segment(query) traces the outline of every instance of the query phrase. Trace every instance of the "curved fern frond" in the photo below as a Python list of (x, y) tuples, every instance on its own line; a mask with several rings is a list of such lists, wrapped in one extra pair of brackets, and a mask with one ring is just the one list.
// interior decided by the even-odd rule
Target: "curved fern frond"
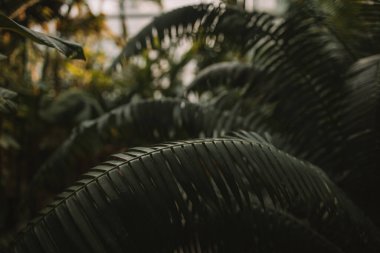
[(90, 170), (83, 178), (62, 194), (42, 212), (40, 217), (31, 222), (17, 240), (12, 252), (223, 252), (324, 252), (335, 253), (378, 252), (380, 248), (380, 233), (326, 176), (319, 168), (300, 161), (264, 142), (229, 138), (197, 140), (165, 144), (148, 148), (135, 148), (126, 153), (117, 154), (109, 161)]
[(110, 66), (110, 70), (115, 69), (122, 59), (130, 57), (140, 52), (145, 49), (158, 47), (167, 40), (177, 40), (181, 38), (200, 38), (204, 41), (208, 40), (209, 43), (213, 45), (219, 44), (225, 40), (229, 41), (234, 46), (241, 49), (245, 47), (245, 42), (264, 33), (261, 26), (274, 19), (270, 14), (254, 12), (255, 13), (248, 13), (240, 9), (223, 5), (215, 6), (211, 4), (200, 4), (193, 6), (185, 6), (163, 14), (155, 19), (128, 42), (119, 55)]
[[(221, 6), (217, 7), (207, 6), (213, 14), (208, 16), (207, 12), (200, 12), (199, 17), (203, 17), (203, 20), (214, 20), (203, 25), (203, 32), (206, 36), (216, 36), (221, 35), (222, 42), (237, 45), (250, 52), (253, 66), (259, 66), (265, 83), (250, 86), (247, 95), (255, 94), (252, 99), (260, 98), (259, 103), (264, 104), (276, 105), (273, 115), (282, 127), (290, 142), (298, 144), (301, 153), (308, 147), (314, 147), (311, 151), (303, 156), (312, 158), (311, 161), (327, 169), (331, 169), (337, 164), (337, 153), (334, 147), (341, 144), (340, 123), (336, 113), (341, 107), (343, 79), (340, 73), (344, 72), (347, 65), (345, 61), (347, 52), (334, 48), (329, 31), (312, 16), (303, 9), (290, 14), (282, 19), (276, 18), (267, 14), (256, 12), (249, 13), (233, 8)], [(154, 22), (135, 38), (153, 38)], [(159, 18), (166, 20), (165, 26), (154, 28), (163, 31), (176, 27), (177, 21), (172, 20), (172, 24), (166, 19), (165, 14)], [(137, 43), (131, 41), (130, 47)], [(182, 37), (181, 33), (177, 37)]]
[[(208, 36), (213, 36), (222, 43), (228, 43), (239, 46), (251, 56), (253, 66), (258, 66), (262, 72), (264, 84), (251, 86), (247, 96), (256, 93), (256, 98), (260, 96), (260, 103), (269, 104), (276, 104), (273, 115), (283, 128), (284, 133), (288, 136), (288, 140), (299, 145), (298, 149), (301, 153), (308, 147), (313, 147), (311, 151), (303, 157), (311, 157), (313, 162), (325, 168), (333, 169), (337, 162), (337, 153), (334, 147), (341, 144), (342, 139), (339, 119), (337, 113), (341, 107), (342, 93), (344, 81), (342, 74), (350, 62), (345, 61), (348, 53), (343, 50), (331, 39), (332, 35), (323, 24), (318, 23), (315, 17), (309, 15), (305, 10), (301, 9), (282, 18), (276, 18), (267, 14), (256, 12), (249, 13), (233, 8), (221, 6), (217, 7), (208, 5), (209, 11), (205, 11), (206, 7), (202, 5), (199, 9), (192, 7), (187, 7), (201, 22), (202, 31), (198, 31), (194, 36), (201, 34)], [(162, 35), (158, 41), (162, 41), (166, 31), (177, 31), (179, 21), (166, 19), (165, 14), (156, 20), (165, 20), (165, 25), (155, 26), (155, 20), (136, 37), (139, 43), (132, 39), (126, 48), (134, 48), (138, 44), (146, 46), (148, 44), (141, 44), (146, 40), (154, 42), (154, 33), (161, 31)], [(178, 38), (193, 31), (193, 25), (188, 25), (189, 30), (181, 29), (182, 33), (173, 33)]]
[(114, 60), (109, 69), (110, 70), (114, 69), (119, 64), (123, 58), (127, 58), (145, 49), (149, 46), (154, 47), (161, 43), (165, 38), (169, 37), (190, 36), (193, 29), (199, 28), (201, 24), (201, 20), (206, 18), (209, 15), (212, 20), (218, 13), (211, 10), (211, 4), (202, 4), (198, 5), (181, 7), (157, 17), (153, 21), (140, 31), (137, 35), (130, 39), (117, 58)]
[[(244, 118), (236, 114), (215, 109), (210, 106), (205, 107), (179, 99), (166, 99), (158, 101), (151, 100), (132, 103), (118, 108), (96, 119), (83, 122), (79, 127), (75, 128), (71, 135), (45, 162), (34, 177), (34, 184), (46, 183), (50, 188), (59, 189), (73, 181), (80, 171), (81, 166), (92, 166), (99, 162), (95, 159), (104, 159), (104, 157), (125, 147), (130, 147), (143, 144), (151, 144), (167, 140), (220, 136), (230, 131), (242, 129), (260, 131), (264, 129), (269, 132), (262, 117), (253, 113)], [(92, 164), (83, 164), (83, 161), (90, 161)]]
[[(265, 36), (252, 41), (253, 59), (254, 65), (260, 66), (264, 81), (261, 86), (252, 86), (252, 91), (248, 90), (248, 94), (257, 94), (260, 98), (260, 103), (277, 104), (272, 115), (280, 124), (288, 142), (298, 146), (296, 154), (302, 154), (303, 158), (308, 158), (312, 162), (326, 169), (333, 169), (337, 162), (338, 152), (332, 148), (340, 145), (342, 139), (339, 118), (337, 114), (342, 106), (343, 88), (344, 81), (341, 75), (347, 65), (342, 63), (343, 58), (339, 56), (340, 51), (330, 47), (329, 33), (321, 26), (317, 24), (315, 18), (309, 16), (301, 9), (291, 14), (278, 24), (268, 25), (267, 32), (270, 36)], [(303, 154), (304, 150), (308, 152)]]

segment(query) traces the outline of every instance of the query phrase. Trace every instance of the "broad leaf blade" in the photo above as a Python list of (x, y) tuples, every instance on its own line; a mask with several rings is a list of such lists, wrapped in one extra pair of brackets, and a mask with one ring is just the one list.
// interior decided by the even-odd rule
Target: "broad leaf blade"
[(79, 44), (49, 35), (46, 35), (42, 33), (34, 31), (23, 26), (17, 23), (0, 12), (0, 28), (8, 29), (13, 31), (32, 40), (37, 43), (45, 45), (56, 49), (67, 57), (71, 59), (78, 59), (85, 60), (85, 56), (82, 48)]

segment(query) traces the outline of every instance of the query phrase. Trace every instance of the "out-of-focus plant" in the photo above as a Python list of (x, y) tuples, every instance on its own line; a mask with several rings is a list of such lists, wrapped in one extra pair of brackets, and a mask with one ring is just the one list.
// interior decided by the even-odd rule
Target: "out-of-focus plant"
[[(54, 194), (51, 190), (41, 189), (34, 197), (34, 206), (26, 206), (25, 201), (30, 195), (29, 187), (32, 177), (43, 162), (70, 134), (72, 128), (81, 122), (92, 119), (120, 105), (136, 99), (153, 97), (156, 89), (160, 89), (160, 85), (150, 85), (160, 72), (168, 72), (168, 69), (155, 71), (153, 65), (162, 66), (158, 63), (164, 61), (157, 57), (150, 58), (145, 56), (130, 62), (122, 73), (110, 73), (105, 70), (109, 64), (107, 52), (101, 50), (102, 43), (106, 42), (117, 47), (121, 46), (126, 38), (113, 34), (106, 24), (106, 16), (102, 13), (94, 15), (85, 0), (66, 1), (58, 0), (22, 1), (6, 0), (0, 2), (0, 8), (3, 13), (2, 19), (9, 28), (17, 29), (36, 40), (39, 34), (34, 32), (26, 34), (26, 27), (42, 33), (52, 34), (64, 40), (76, 41), (83, 45), (86, 58), (86, 62), (67, 59), (57, 52), (46, 47), (38, 45), (12, 31), (1, 29), (0, 34), (0, 108), (1, 112), (0, 125), (0, 214), (0, 247), (8, 243), (10, 235), (36, 210)], [(49, 38), (41, 43), (48, 44), (58, 40)], [(4, 17), (8, 17), (24, 27), (17, 26)], [(73, 179), (81, 173), (78, 171), (73, 171)], [(154, 2), (161, 5), (161, 1)], [(62, 48), (58, 43), (54, 45)]]

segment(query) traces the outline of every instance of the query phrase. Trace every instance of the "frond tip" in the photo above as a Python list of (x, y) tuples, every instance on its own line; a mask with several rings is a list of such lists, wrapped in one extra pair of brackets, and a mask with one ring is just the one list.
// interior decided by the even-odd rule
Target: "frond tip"
[(53, 36), (34, 31), (17, 23), (8, 17), (0, 11), (0, 28), (11, 30), (19, 34), (32, 40), (37, 43), (48, 46), (54, 48), (63, 54), (67, 57), (71, 59), (78, 59), (85, 60), (85, 56), (82, 47), (78, 44), (74, 42), (69, 41)]

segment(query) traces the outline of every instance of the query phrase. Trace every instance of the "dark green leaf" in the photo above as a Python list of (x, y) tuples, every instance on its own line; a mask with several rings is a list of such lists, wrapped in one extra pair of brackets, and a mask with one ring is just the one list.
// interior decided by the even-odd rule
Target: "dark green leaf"
[[(295, 154), (316, 163), (326, 169), (332, 169), (337, 163), (337, 151), (335, 147), (341, 144), (340, 124), (337, 113), (341, 107), (343, 79), (341, 74), (350, 63), (345, 61), (348, 53), (332, 38), (331, 32), (318, 22), (315, 17), (311, 16), (302, 8), (282, 18), (278, 18), (264, 13), (256, 12), (249, 13), (242, 10), (223, 6), (201, 5), (194, 7), (185, 7), (160, 16), (145, 28), (129, 42), (119, 57), (129, 57), (150, 46), (159, 47), (161, 41), (165, 41), (168, 37), (172, 40), (205, 35), (209, 39), (220, 39), (219, 43), (240, 47), (245, 52), (249, 51), (252, 55), (252, 66), (260, 70), (260, 82), (254, 81), (245, 86), (246, 91), (242, 90), (246, 99), (267, 106), (275, 106), (271, 117), (281, 126), (287, 142), (296, 143)], [(182, 20), (180, 14), (187, 13)]]
[(73, 59), (80, 59), (85, 60), (83, 49), (79, 44), (72, 42), (53, 36), (34, 31), (23, 26), (10, 19), (0, 11), (0, 28), (11, 30), (36, 42), (56, 49), (67, 57)]
[(210, 136), (220, 136), (230, 131), (243, 129), (261, 132), (261, 130), (270, 131), (266, 128), (265, 119), (261, 115), (254, 112), (244, 118), (235, 113), (215, 109), (211, 106), (204, 107), (198, 104), (194, 104), (178, 99), (166, 99), (158, 101), (152, 100), (136, 102), (122, 106), (98, 118), (84, 122), (74, 129), (71, 135), (46, 161), (36, 174), (34, 182), (39, 184), (43, 183), (58, 189), (68, 181), (72, 180), (73, 171), (80, 170), (79, 165), (83, 165), (83, 161), (91, 161), (87, 166), (95, 165), (97, 156), (103, 157), (124, 147), (129, 147), (144, 143), (151, 144), (163, 141)]
[(136, 148), (115, 156), (109, 161), (90, 170), (83, 178), (62, 194), (42, 212), (42, 216), (34, 220), (17, 240), (15, 248), (19, 252), (213, 252), (322, 252), (337, 253), (378, 252), (380, 248), (380, 233), (328, 178), (319, 168), (299, 160), (260, 140), (230, 138), (195, 140), (160, 145), (149, 148)]

